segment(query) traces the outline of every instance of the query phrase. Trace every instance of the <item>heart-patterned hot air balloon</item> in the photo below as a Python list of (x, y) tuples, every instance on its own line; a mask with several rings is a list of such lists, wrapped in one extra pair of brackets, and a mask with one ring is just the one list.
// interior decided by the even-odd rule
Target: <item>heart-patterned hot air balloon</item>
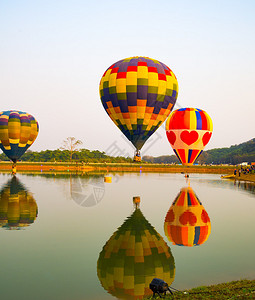
[(209, 141), (211, 137), (213, 128), (212, 121), (209, 115), (204, 111), (199, 109), (193, 108), (182, 108), (172, 112), (168, 118), (166, 122), (166, 134), (169, 141), (176, 155), (180, 161), (183, 165), (188, 166), (192, 165), (201, 153)]
[(210, 219), (206, 211), (191, 187), (182, 188), (180, 192), (171, 206), (165, 218), (164, 228), (165, 234), (172, 243), (176, 245), (183, 246), (187, 246), (191, 247), (203, 244), (208, 238), (210, 234), (211, 230), (211, 224)]

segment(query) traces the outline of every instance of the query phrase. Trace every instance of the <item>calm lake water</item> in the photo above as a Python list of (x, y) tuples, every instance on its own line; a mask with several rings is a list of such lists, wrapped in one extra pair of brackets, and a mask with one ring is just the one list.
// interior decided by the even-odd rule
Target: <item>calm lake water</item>
[[(237, 183), (221, 180), (219, 175), (191, 174), (189, 184), (182, 174), (149, 174), (117, 173), (107, 175), (112, 177), (112, 183), (104, 183), (104, 176), (44, 175), (17, 174), (17, 179), (11, 180), (10, 174), (0, 174), (1, 197), (0, 202), (0, 237), (1, 241), (0, 274), (0, 299), (13, 300), (46, 300), (114, 299), (114, 295), (140, 293), (156, 275), (171, 280), (173, 288), (184, 289), (245, 278), (255, 279), (255, 241), (254, 237), (255, 221), (255, 186), (250, 183)], [(172, 241), (164, 227), (165, 218), (168, 213), (168, 222), (165, 226), (171, 232), (171, 223), (175, 217), (186, 226), (186, 231), (179, 228)], [(186, 207), (182, 208), (180, 202), (186, 200), (190, 203), (201, 201), (202, 205), (198, 205), (199, 212)], [(205, 222), (199, 228), (198, 236), (194, 237), (194, 223)], [(134, 209), (133, 197), (140, 197), (140, 209)], [(201, 245), (191, 247), (179, 245), (186, 242), (192, 243), (193, 240)], [(184, 209), (191, 211), (184, 215)], [(189, 189), (182, 189), (190, 185)]]

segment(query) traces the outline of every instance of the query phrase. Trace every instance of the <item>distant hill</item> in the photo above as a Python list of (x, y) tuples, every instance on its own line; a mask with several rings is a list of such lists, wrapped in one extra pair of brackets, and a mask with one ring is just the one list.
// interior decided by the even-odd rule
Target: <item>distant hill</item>
[[(246, 142), (226, 148), (218, 148), (209, 150), (202, 153), (198, 159), (197, 163), (209, 164), (213, 163), (214, 164), (237, 164), (243, 162), (255, 162), (255, 138)], [(170, 156), (158, 156), (160, 157), (144, 156), (143, 159), (145, 161), (155, 163), (180, 163), (174, 154)]]
[(179, 163), (179, 161), (175, 155), (171, 155), (171, 156), (164, 155), (164, 156), (155, 157), (151, 156), (143, 156), (142, 159), (144, 161), (152, 163), (164, 163), (166, 164)]

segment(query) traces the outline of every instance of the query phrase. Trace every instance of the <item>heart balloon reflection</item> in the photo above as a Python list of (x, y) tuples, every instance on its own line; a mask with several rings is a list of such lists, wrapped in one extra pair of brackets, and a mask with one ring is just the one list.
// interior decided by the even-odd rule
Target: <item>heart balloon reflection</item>
[(174, 245), (187, 246), (191, 247), (203, 244), (208, 238), (210, 234), (211, 230), (211, 224), (210, 219), (206, 211), (191, 187), (182, 188), (180, 192), (171, 206), (165, 218), (164, 228), (165, 234), (168, 238)]

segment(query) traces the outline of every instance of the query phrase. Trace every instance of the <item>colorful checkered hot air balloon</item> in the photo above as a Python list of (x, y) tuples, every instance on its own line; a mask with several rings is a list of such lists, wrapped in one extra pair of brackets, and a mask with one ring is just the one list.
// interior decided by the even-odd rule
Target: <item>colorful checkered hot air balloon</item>
[(172, 112), (168, 118), (166, 122), (166, 131), (167, 137), (176, 155), (180, 161), (183, 165), (188, 166), (192, 165), (202, 152), (204, 148), (210, 140), (212, 133), (213, 128), (212, 121), (209, 115), (204, 111), (199, 109), (191, 108), (182, 108)]
[(24, 112), (11, 110), (12, 111), (6, 111), (0, 112), (0, 147), (5, 154), (15, 163), (25, 152), (33, 143), (37, 137), (39, 128), (38, 123), (33, 116), (29, 114)]
[(105, 245), (99, 256), (97, 267), (97, 271), (98, 277), (104, 289), (119, 299), (142, 299), (146, 296), (152, 294), (149, 285), (154, 277), (163, 279), (169, 286), (173, 282), (175, 275), (175, 263), (170, 249), (162, 238), (145, 218), (138, 207), (134, 212), (112, 236)]
[(146, 141), (157, 129), (165, 120), (170, 113), (176, 101), (178, 93), (178, 82), (173, 72), (164, 64), (156, 60), (145, 57), (132, 57), (118, 61), (107, 69), (102, 77), (100, 84), (100, 96), (104, 108), (112, 120), (135, 147), (138, 153)]
[(0, 227), (7, 229), (19, 229), (28, 226), (35, 221), (38, 213), (38, 208), (36, 202), (31, 193), (27, 191), (23, 184), (20, 183), (18, 179), (14, 176), (13, 178), (6, 183), (0, 192)]
[(182, 188), (180, 192), (167, 213), (165, 220), (164, 227), (165, 234), (171, 242), (175, 245), (183, 246), (187, 246), (191, 247), (203, 244), (208, 238), (210, 234), (211, 230), (211, 224), (210, 219), (206, 211), (191, 187)]

